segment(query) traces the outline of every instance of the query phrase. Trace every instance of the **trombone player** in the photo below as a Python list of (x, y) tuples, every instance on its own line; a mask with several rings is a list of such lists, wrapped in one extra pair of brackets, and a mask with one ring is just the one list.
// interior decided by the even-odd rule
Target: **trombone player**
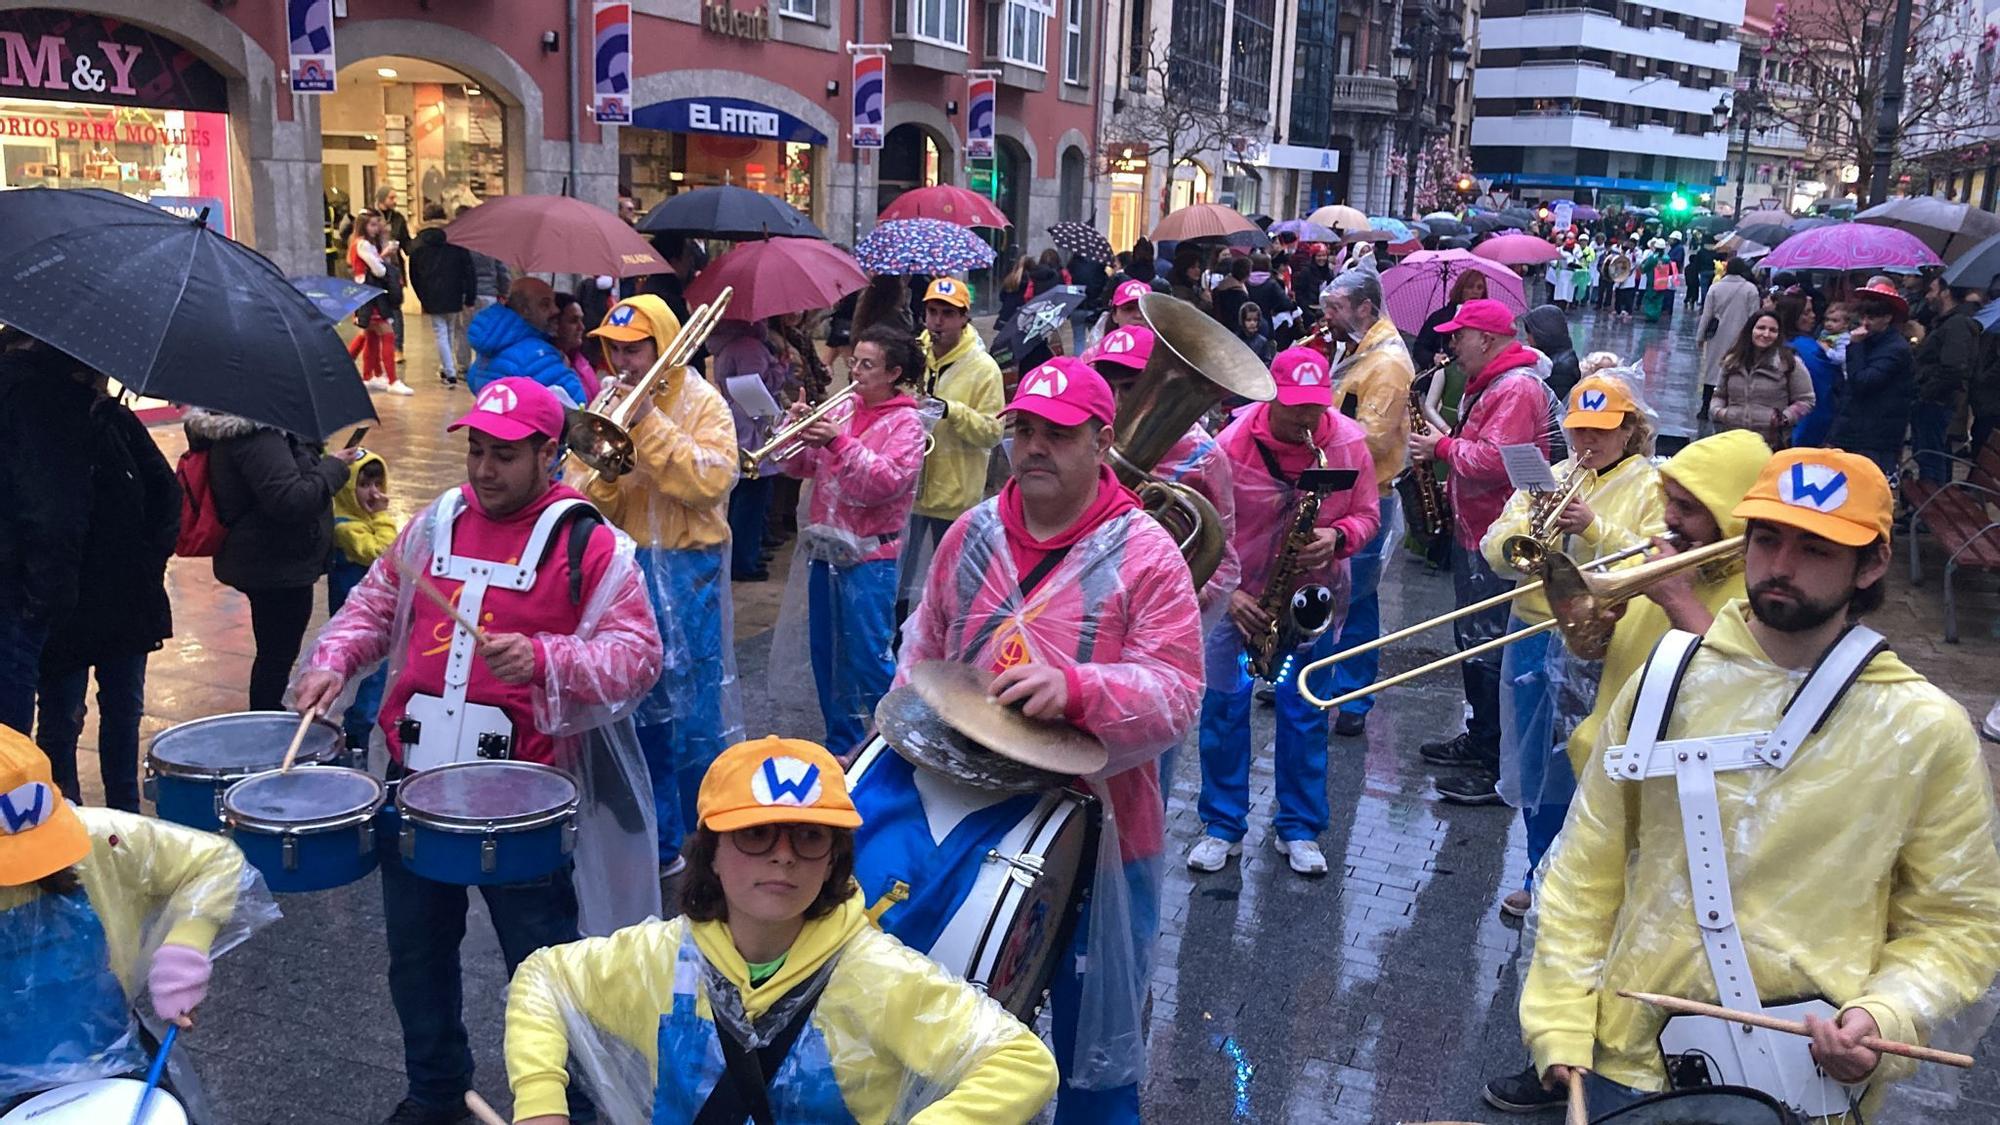
[(720, 393), (693, 368), (680, 367), (640, 385), (681, 330), (681, 322), (660, 297), (649, 294), (622, 299), (591, 334), (600, 340), (619, 395), (643, 394), (631, 430), (635, 468), (613, 479), (581, 465), (571, 469), (568, 480), (638, 544), (637, 556), (665, 651), (661, 677), (633, 717), (653, 786), (662, 876), (681, 871), (680, 841), (685, 827), (696, 824), (695, 800), (708, 766), (725, 747), (741, 740), (741, 712), (736, 700), (727, 584), (728, 545), (727, 498), (737, 475), (737, 448), (731, 414)]

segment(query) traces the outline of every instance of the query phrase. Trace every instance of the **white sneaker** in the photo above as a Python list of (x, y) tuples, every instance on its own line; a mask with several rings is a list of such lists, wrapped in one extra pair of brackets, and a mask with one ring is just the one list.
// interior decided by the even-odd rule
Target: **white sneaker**
[(404, 396), (413, 395), (413, 390), (404, 382), (399, 381), (387, 385), (387, 390), (391, 393)]
[(1996, 701), (1980, 724), (1981, 733), (1988, 739), (1995, 741), (2000, 741), (2000, 701)]
[(380, 376), (364, 380), (364, 387), (371, 391), (382, 391), (387, 389), (389, 385), (385, 379)]
[(1213, 873), (1223, 869), (1231, 856), (1240, 854), (1241, 842), (1230, 842), (1205, 834), (1189, 852), (1186, 862), (1189, 869), (1200, 872)]
[(1328, 870), (1328, 864), (1317, 842), (1309, 839), (1305, 840), (1285, 841), (1274, 836), (1272, 837), (1275, 849), (1286, 857), (1289, 865), (1294, 872), (1303, 875), (1324, 875)]

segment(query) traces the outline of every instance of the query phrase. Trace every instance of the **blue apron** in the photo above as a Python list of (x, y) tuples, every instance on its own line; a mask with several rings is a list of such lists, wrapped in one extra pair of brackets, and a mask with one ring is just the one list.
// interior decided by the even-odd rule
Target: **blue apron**
[[(704, 959), (690, 935), (683, 939), (677, 956), (672, 1011), (661, 1018), (653, 1125), (682, 1125), (693, 1120), (726, 1070), (716, 1025), (697, 1014), (697, 994), (702, 984)], [(854, 1122), (839, 1089), (826, 1043), (818, 1026), (810, 1019), (768, 1086), (769, 1100), (777, 1125), (835, 1125)]]
[(115, 1074), (144, 1065), (144, 1053), (133, 1034), (130, 1003), (110, 965), (104, 928), (84, 892), (71, 895), (41, 894), (33, 900), (0, 913), (0, 981), (6, 981), (11, 1018), (0, 1022), (0, 1100), (66, 1082)]

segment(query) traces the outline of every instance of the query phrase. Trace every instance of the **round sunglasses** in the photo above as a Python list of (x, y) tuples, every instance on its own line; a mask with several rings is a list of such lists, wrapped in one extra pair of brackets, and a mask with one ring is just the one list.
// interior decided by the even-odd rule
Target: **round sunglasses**
[(832, 849), (835, 830), (825, 825), (792, 823), (757, 825), (732, 831), (727, 835), (738, 851), (747, 856), (764, 856), (773, 850), (780, 835), (785, 836), (794, 855), (801, 860), (813, 861), (826, 858)]

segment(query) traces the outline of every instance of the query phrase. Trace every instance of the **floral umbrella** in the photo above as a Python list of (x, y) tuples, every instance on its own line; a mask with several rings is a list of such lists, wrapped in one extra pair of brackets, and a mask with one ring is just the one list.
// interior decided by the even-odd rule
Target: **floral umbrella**
[(1525, 315), (1527, 306), (1520, 278), (1508, 268), (1462, 249), (1413, 252), (1403, 263), (1381, 274), (1386, 310), (1399, 330), (1413, 334), (1419, 331), (1428, 315), (1446, 304), (1456, 279), (1470, 269), (1486, 275), (1489, 297), (1499, 300), (1517, 315)]
[(1813, 269), (1843, 271), (1898, 269), (1914, 270), (1943, 264), (1940, 258), (1915, 235), (1900, 229), (1857, 222), (1826, 227), (1799, 233), (1774, 249), (1763, 261), (1763, 265), (1774, 270)]
[(854, 259), (870, 274), (927, 275), (984, 268), (993, 264), (993, 248), (964, 227), (936, 219), (915, 218), (881, 222), (863, 238), (854, 250)]

